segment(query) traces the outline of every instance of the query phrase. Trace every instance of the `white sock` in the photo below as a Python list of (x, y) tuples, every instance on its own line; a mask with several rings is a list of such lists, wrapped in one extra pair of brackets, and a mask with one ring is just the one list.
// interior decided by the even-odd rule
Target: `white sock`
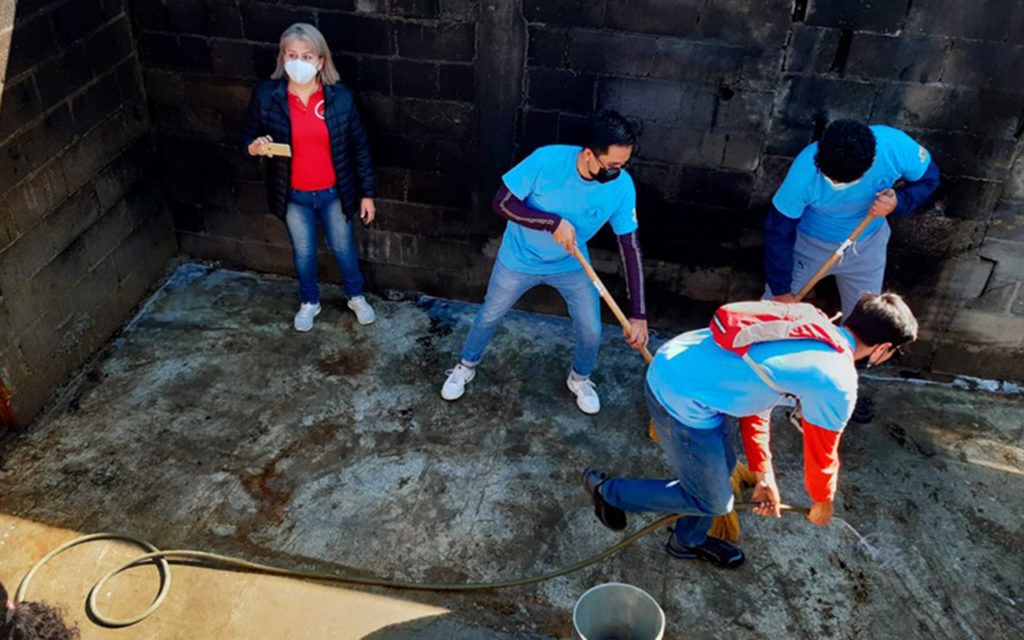
[(585, 376), (579, 374), (572, 368), (570, 372), (570, 377), (573, 381), (580, 382), (589, 379), (590, 377), (589, 375)]

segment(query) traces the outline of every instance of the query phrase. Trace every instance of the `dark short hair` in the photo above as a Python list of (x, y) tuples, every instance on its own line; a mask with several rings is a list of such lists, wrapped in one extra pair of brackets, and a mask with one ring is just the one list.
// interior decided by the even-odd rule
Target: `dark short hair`
[(879, 294), (863, 294), (843, 324), (862, 342), (869, 347), (889, 342), (896, 347), (915, 341), (918, 333), (918, 323), (911, 310), (898, 294), (887, 292)]
[(620, 145), (635, 146), (637, 142), (637, 133), (632, 124), (624, 117), (614, 110), (604, 109), (593, 114), (590, 119), (587, 138), (587, 147), (596, 153), (605, 153), (610, 145)]
[(839, 120), (832, 123), (827, 127), (818, 143), (818, 148), (814, 160), (816, 166), (826, 176), (835, 182), (844, 183), (852, 182), (863, 176), (873, 164), (876, 151), (876, 143), (874, 135), (868, 126), (859, 122), (847, 120)]
[(7, 640), (77, 640), (80, 636), (77, 626), (68, 627), (65, 623), (60, 610), (41, 602), (19, 602), (12, 611), (5, 606), (9, 596), (4, 586), (0, 583), (0, 638)]

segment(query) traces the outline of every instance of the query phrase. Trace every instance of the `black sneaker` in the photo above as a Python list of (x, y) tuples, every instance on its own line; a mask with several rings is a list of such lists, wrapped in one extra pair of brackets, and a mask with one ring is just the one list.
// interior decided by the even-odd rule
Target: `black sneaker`
[(856, 401), (854, 410), (850, 420), (862, 424), (867, 424), (871, 422), (875, 416), (875, 407), (874, 403), (870, 398), (864, 397), (858, 397)]
[(625, 512), (607, 503), (600, 494), (600, 486), (609, 478), (606, 474), (596, 469), (588, 468), (583, 473), (582, 479), (584, 488), (592, 498), (595, 514), (602, 524), (614, 531), (620, 531), (626, 528), (627, 524)]
[(745, 561), (745, 555), (740, 548), (724, 540), (710, 536), (700, 545), (692, 547), (687, 547), (680, 544), (672, 532), (666, 545), (667, 552), (675, 558), (687, 560), (698, 559), (706, 560), (719, 567), (731, 569), (739, 567)]

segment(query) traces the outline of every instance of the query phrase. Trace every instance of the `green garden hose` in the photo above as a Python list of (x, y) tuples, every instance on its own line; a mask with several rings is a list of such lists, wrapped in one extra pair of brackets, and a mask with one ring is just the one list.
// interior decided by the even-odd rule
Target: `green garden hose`
[[(304, 580), (383, 587), (402, 590), (443, 591), (471, 591), (499, 589), (534, 584), (570, 574), (596, 563), (626, 548), (653, 531), (670, 524), (683, 516), (672, 514), (654, 521), (593, 556), (542, 575), (491, 582), (469, 583), (430, 583), (410, 582), (370, 576), (350, 576), (282, 568), (203, 551), (187, 550), (160, 550), (147, 541), (123, 534), (101, 533), (86, 535), (64, 543), (47, 554), (33, 566), (20, 583), (14, 597), (15, 603), (24, 601), (31, 581), (37, 572), (53, 558), (67, 550), (85, 543), (102, 540), (117, 540), (131, 543), (147, 551), (103, 576), (91, 589), (87, 601), (87, 613), (97, 624), (112, 628), (127, 627), (142, 621), (154, 613), (165, 600), (169, 590), (171, 579), (169, 560), (191, 560), (212, 568), (227, 568)], [(119, 619), (106, 616), (99, 611), (96, 600), (108, 581), (120, 573), (150, 561), (155, 561), (160, 575), (161, 585), (158, 593), (148, 608), (135, 616)], [(781, 510), (786, 513), (808, 513), (806, 508), (781, 504)], [(755, 504), (747, 502), (733, 505), (737, 512), (751, 510)]]

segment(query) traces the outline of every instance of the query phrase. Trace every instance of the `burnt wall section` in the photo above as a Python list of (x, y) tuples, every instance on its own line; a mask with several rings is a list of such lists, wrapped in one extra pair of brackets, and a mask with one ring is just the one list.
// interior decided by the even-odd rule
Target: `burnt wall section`
[(126, 6), (120, 0), (38, 0), (0, 3), (0, 239), (0, 379), (9, 392), (17, 423), (25, 423), (38, 412), (53, 389), (110, 337), (147, 292), (177, 248), (172, 219), (148, 170), (153, 155), (142, 75)]
[[(797, 152), (834, 119), (850, 118), (901, 127), (929, 148), (943, 172), (943, 186), (927, 210), (896, 226), (890, 253), (889, 286), (910, 296), (924, 323), (923, 343), (915, 349), (909, 364), (942, 370), (1022, 379), (1024, 322), (1019, 255), (1012, 206), (997, 208), (1005, 188), (1009, 204), (1022, 200), (1020, 148), (1024, 92), (1017, 79), (1024, 68), (1024, 8), (1018, 2), (989, 3), (984, 11), (954, 1), (702, 0), (369, 0), (246, 2), (231, 0), (133, 0), (132, 11), (169, 200), (182, 249), (191, 254), (267, 271), (291, 273), (290, 251), (282, 224), (266, 214), (259, 164), (240, 155), (234, 146), (251, 86), (272, 71), (279, 33), (295, 20), (316, 24), (328, 38), (345, 82), (356, 90), (370, 131), (381, 184), (379, 223), (361, 233), (361, 250), (372, 286), (408, 288), (462, 299), (481, 299), (502, 226), (487, 206), (503, 170), (541, 144), (580, 141), (587, 112), (599, 107), (616, 107), (642, 127), (641, 151), (632, 171), (639, 187), (641, 236), (647, 260), (652, 322), (666, 330), (696, 326), (722, 301), (757, 295), (763, 286), (761, 232), (764, 207)], [(596, 265), (620, 298), (624, 294), (612, 237), (606, 234), (594, 240)], [(526, 308), (563, 311), (556, 293), (541, 289), (523, 301)], [(831, 306), (827, 281), (817, 300)], [(325, 273), (336, 275), (325, 253)]]

